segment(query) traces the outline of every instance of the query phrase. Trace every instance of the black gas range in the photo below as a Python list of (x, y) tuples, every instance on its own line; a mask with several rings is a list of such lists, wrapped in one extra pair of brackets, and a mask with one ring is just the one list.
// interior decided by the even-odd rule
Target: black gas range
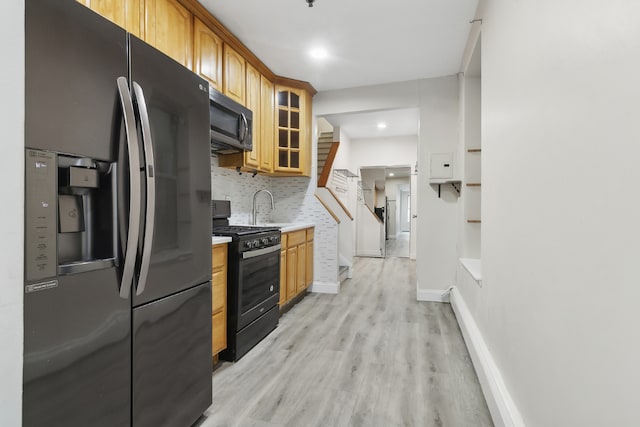
[(280, 229), (275, 227), (246, 226), (242, 225), (229, 225), (230, 201), (212, 201), (213, 235), (231, 237), (232, 241), (229, 248), (227, 291), (227, 349), (220, 353), (220, 358), (224, 360), (237, 361), (278, 326), (279, 315), (280, 251)]

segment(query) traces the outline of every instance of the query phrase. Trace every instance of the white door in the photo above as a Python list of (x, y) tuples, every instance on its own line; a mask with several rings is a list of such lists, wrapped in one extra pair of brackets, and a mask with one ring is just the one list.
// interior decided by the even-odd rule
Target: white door
[(418, 214), (417, 187), (417, 173), (412, 173), (410, 181), (410, 207), (409, 211), (411, 217), (410, 220), (410, 258), (414, 260), (416, 259), (417, 218)]
[(410, 232), (411, 208), (410, 193), (407, 191), (399, 191), (400, 199), (400, 230), (403, 232)]
[(396, 239), (397, 227), (396, 228), (397, 223), (396, 200), (387, 199), (387, 204), (386, 212), (387, 216), (387, 220), (386, 224), (387, 228), (387, 239)]

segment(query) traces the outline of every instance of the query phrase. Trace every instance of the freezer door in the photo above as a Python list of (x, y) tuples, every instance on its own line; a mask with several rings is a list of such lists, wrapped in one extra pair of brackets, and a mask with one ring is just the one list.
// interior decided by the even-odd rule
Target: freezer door
[(84, 6), (74, 1), (46, 0), (30, 0), (25, 2), (26, 14), (25, 27), (25, 147), (77, 155), (110, 162), (115, 161), (120, 129), (119, 101), (115, 82), (117, 78), (128, 75), (126, 43), (126, 32)]
[(133, 309), (133, 425), (137, 427), (171, 427), (192, 425), (211, 404), (212, 396), (211, 370), (212, 366), (211, 351), (211, 283), (206, 283), (199, 286), (137, 308)]
[(55, 426), (76, 427), (96, 426), (110, 427), (130, 425), (131, 325), (130, 300), (120, 298), (118, 294), (119, 281), (115, 268), (58, 277), (50, 281), (47, 287), (26, 288), (24, 306), (24, 361), (23, 426)]
[[(143, 182), (147, 183), (147, 190), (143, 196), (144, 211), (142, 228), (146, 230), (140, 239), (141, 275), (134, 297), (134, 306), (139, 306), (210, 280), (211, 270), (211, 218), (210, 205), (211, 193), (208, 101), (208, 84), (184, 67), (135, 37), (130, 36), (131, 72), (131, 85), (140, 89), (133, 91), (140, 120), (140, 131), (143, 141), (143, 146), (152, 147), (152, 156), (147, 152), (144, 163)], [(146, 200), (153, 200), (147, 207)], [(151, 222), (152, 228), (145, 226)], [(150, 129), (146, 130), (147, 122)]]

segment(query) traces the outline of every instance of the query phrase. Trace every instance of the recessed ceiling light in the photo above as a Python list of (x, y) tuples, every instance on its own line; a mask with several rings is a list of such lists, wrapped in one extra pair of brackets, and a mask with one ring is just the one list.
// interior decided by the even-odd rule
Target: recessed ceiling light
[(387, 126), (387, 124), (383, 122), (381, 122), (377, 124), (377, 128), (380, 129), (385, 129)]
[(315, 59), (320, 59), (318, 60), (324, 59), (328, 57), (328, 53), (326, 49), (322, 48), (317, 48), (313, 49), (309, 52), (311, 57)]
[(389, 173), (388, 176), (392, 177), (396, 174), (393, 173)]

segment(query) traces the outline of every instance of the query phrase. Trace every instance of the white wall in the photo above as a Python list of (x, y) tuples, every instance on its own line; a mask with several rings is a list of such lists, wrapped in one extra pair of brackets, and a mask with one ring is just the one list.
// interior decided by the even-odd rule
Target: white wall
[(0, 36), (5, 42), (3, 48), (3, 64), (0, 68), (0, 92), (3, 100), (0, 106), (0, 126), (2, 130), (3, 151), (0, 157), (0, 169), (3, 183), (2, 188), (3, 210), (0, 223), (0, 271), (2, 275), (0, 283), (0, 354), (0, 426), (21, 426), (22, 368), (23, 346), (23, 242), (24, 142), (24, 0), (15, 0), (0, 3)]
[(482, 39), (482, 254), (483, 288), (472, 291), (463, 285), (460, 289), (512, 397), (528, 426), (640, 426), (639, 396), (640, 380), (640, 288), (638, 279), (640, 198), (636, 183), (640, 182), (640, 33), (640, 2), (626, 0), (596, 1), (562, 0), (536, 2), (488, 0), (483, 18)]
[(386, 138), (364, 139), (357, 139), (351, 140), (349, 156), (349, 167), (356, 171), (359, 167), (366, 166), (414, 166), (417, 159), (418, 145), (418, 138), (414, 135), (408, 136), (399, 136)]
[(420, 99), (420, 138), (418, 147), (418, 174), (417, 181), (418, 203), (417, 237), (416, 242), (418, 291), (444, 290), (455, 284), (457, 257), (456, 245), (457, 241), (458, 195), (450, 186), (442, 186), (440, 199), (438, 195), (438, 188), (428, 184), (429, 169), (429, 153), (456, 152), (458, 145), (458, 81), (456, 75), (434, 79), (421, 80), (419, 89)]

